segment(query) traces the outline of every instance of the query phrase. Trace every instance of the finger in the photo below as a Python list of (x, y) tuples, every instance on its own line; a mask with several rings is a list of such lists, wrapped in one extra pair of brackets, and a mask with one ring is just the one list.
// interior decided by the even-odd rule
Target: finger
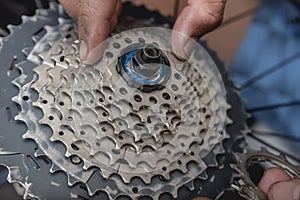
[(268, 199), (271, 200), (299, 200), (300, 198), (300, 179), (294, 179), (296, 180), (285, 181), (279, 182), (272, 185), (268, 193)]
[(110, 23), (110, 32), (111, 32), (116, 28), (118, 21), (118, 16), (116, 16), (114, 15), (111, 20)]
[(117, 2), (116, 8), (114, 14), (115, 16), (119, 16), (121, 14), (122, 8), (122, 2), (119, 0)]
[(212, 199), (205, 197), (198, 197), (196, 198), (192, 199), (194, 200), (212, 200)]
[(291, 180), (291, 177), (283, 170), (279, 168), (270, 168), (265, 171), (264, 174), (259, 183), (258, 186), (265, 194), (267, 194), (269, 189), (272, 184), (282, 181)]
[(102, 56), (105, 46), (103, 42), (108, 37), (111, 27), (111, 20), (115, 12), (118, 0), (80, 0), (80, 10), (78, 18), (78, 29), (79, 37), (81, 41), (80, 50), (80, 56), (83, 63), (88, 64), (93, 64), (100, 60)]
[[(187, 5), (182, 11), (175, 23), (173, 30), (183, 34), (172, 34), (172, 44), (175, 54), (181, 57), (188, 57), (192, 50), (193, 45), (189, 44), (189, 40), (188, 37), (195, 38), (193, 39), (198, 39), (206, 33), (211, 31), (217, 27), (222, 22), (226, 0), (189, 0)], [(189, 36), (185, 37), (184, 35)]]
[(79, 0), (71, 0), (73, 1), (67, 0), (59, 0), (60, 4), (61, 3), (68, 14), (70, 16), (73, 18), (77, 18), (79, 13)]
[(118, 22), (118, 18), (122, 10), (122, 2), (119, 1), (121, 0), (119, 0), (117, 4), (116, 9), (111, 20), (110, 25), (111, 23), (110, 28), (110, 32), (112, 32), (116, 27)]

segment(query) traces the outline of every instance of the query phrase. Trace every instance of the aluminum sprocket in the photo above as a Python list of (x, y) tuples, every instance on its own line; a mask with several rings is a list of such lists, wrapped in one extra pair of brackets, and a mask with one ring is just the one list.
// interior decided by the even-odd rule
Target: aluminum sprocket
[[(49, 174), (49, 161), (43, 157), (35, 157), (34, 154), (37, 147), (35, 143), (29, 140), (23, 140), (21, 136), (26, 129), (23, 123), (14, 120), (14, 116), (20, 111), (18, 106), (10, 99), (17, 94), (17, 89), (14, 84), (18, 81), (22, 85), (32, 78), (32, 68), (35, 64), (28, 62), (20, 68), (16, 67), (16, 63), (25, 61), (31, 49), (40, 38), (43, 33), (45, 25), (54, 26), (58, 23), (58, 17), (67, 18), (61, 6), (51, 3), (49, 9), (45, 10), (37, 10), (33, 17), (22, 17), (23, 23), (19, 26), (9, 26), (10, 35), (4, 38), (0, 48), (1, 72), (0, 74), (1, 78), (0, 96), (1, 116), (1, 164), (7, 168), (9, 173), (8, 182), (17, 183), (24, 187), (25, 191), (23, 195), (24, 199), (35, 198), (38, 196), (42, 198), (51, 194), (54, 197), (67, 199), (71, 197), (71, 193), (85, 197), (87, 196), (85, 191), (82, 191), (78, 185), (70, 189), (65, 181), (61, 179), (62, 173)], [(16, 77), (18, 77), (15, 82), (13, 82)], [(43, 194), (38, 193), (43, 190)], [(69, 192), (64, 192), (69, 189)]]
[[(53, 45), (54, 53), (50, 51), (47, 55), (43, 55), (44, 59), (44, 64), (40, 67), (39, 66), (36, 70), (41, 78), (38, 80), (42, 80), (34, 83), (34, 87), (38, 92), (39, 90), (39, 103), (37, 105), (44, 108), (46, 107), (41, 105), (52, 105), (50, 108), (52, 107), (62, 106), (62, 102), (64, 107), (67, 103), (67, 102), (60, 99), (58, 99), (57, 103), (60, 103), (56, 106), (52, 106), (55, 104), (50, 101), (58, 98), (52, 96), (53, 93), (54, 95), (56, 91), (52, 89), (55, 88), (59, 86), (64, 85), (60, 79), (52, 82), (56, 84), (54, 86), (49, 83), (49, 77), (47, 80), (47, 76), (42, 74), (43, 71), (47, 72), (51, 76), (50, 81), (50, 83), (52, 78), (56, 77), (58, 76), (53, 73), (61, 73), (64, 78), (66, 78), (66, 73), (62, 72), (62, 71), (67, 68), (58, 61), (61, 59), (53, 61), (57, 64), (53, 68), (53, 65), (51, 62), (51, 59), (55, 59), (56, 52), (61, 52), (59, 53), (63, 54), (57, 57), (60, 58), (63, 56), (67, 60), (68, 53), (65, 53), (62, 49), (61, 51), (60, 47), (63, 46), (63, 41), (59, 43), (57, 43), (58, 45), (59, 46), (55, 47)], [(65, 120), (62, 119), (67, 115), (67, 112), (62, 112), (62, 110), (58, 110), (59, 113), (60, 112), (59, 116), (61, 116), (61, 121), (65, 121), (62, 123), (64, 124), (60, 126), (65, 128), (64, 129), (58, 131), (57, 135), (64, 136), (64, 138), (66, 134), (65, 134), (68, 130), (71, 132), (70, 130), (72, 126), (72, 124), (70, 127), (70, 123), (66, 123), (70, 117), (68, 115)], [(54, 124), (50, 121), (53, 121), (55, 125), (60, 123), (54, 119), (54, 114), (58, 113), (54, 110), (49, 110), (49, 111), (44, 112), (50, 114), (48, 115), (44, 115), (44, 120), (41, 121), (41, 122), (51, 126), (50, 124)], [(126, 178), (131, 174), (127, 171), (124, 172), (126, 172), (124, 176), (121, 176), (124, 180), (128, 182), (134, 177), (138, 176), (142, 178), (142, 174), (132, 174), (131, 178)], [(151, 176), (147, 176), (147, 171), (145, 171), (144, 174), (143, 180), (149, 183), (151, 183), (150, 182), (152, 178)], [(31, 133), (27, 133), (24, 137), (29, 138), (36, 140), (35, 137), (36, 139), (35, 133), (29, 134)], [(198, 161), (198, 167), (202, 166), (203, 170), (199, 170), (198, 174), (202, 173), (205, 166), (201, 160)], [(183, 163), (179, 165), (185, 165), (192, 160), (189, 160), (185, 161), (185, 159), (181, 160), (175, 164), (181, 163)], [(66, 33), (68, 34), (64, 34), (63, 40), (72, 38), (70, 33)], [(107, 178), (108, 177), (107, 173), (111, 170), (107, 170), (106, 174), (105, 172), (105, 168), (100, 167), (103, 175), (104, 174)], [(87, 156), (84, 160), (86, 162), (91, 162), (89, 161), (93, 159), (91, 157), (87, 157), (90, 155), (88, 151)], [(159, 167), (161, 172), (159, 173), (157, 172), (153, 174), (162, 174), (163, 171), (166, 171), (165, 167)], [(196, 153), (197, 151), (197, 147), (193, 148), (193, 146), (190, 146), (194, 149), (193, 154), (198, 155), (200, 159), (200, 153)], [(64, 144), (69, 144), (66, 142), (73, 141), (75, 139), (71, 137), (64, 141)], [(50, 88), (53, 90), (45, 90), (41, 87), (44, 84), (48, 85), (46, 86)], [(84, 87), (84, 85), (79, 80), (79, 85), (84, 88), (90, 88), (88, 87)], [(165, 178), (169, 178), (169, 173), (165, 173), (168, 175), (161, 175)], [(69, 146), (70, 148), (74, 147), (75, 143), (70, 143)], [(112, 167), (111, 163), (107, 163), (105, 167)], [(173, 189), (168, 192), (176, 191), (178, 189), (171, 188)], [(203, 143), (202, 139), (198, 141), (200, 145), (201, 144)], [(75, 151), (78, 147), (80, 145), (76, 142), (76, 146)], [(185, 147), (185, 143), (181, 143), (181, 147)], [(201, 154), (204, 154), (210, 150), (205, 149), (204, 148), (205, 152)], [(24, 99), (24, 96), (19, 96), (19, 99)], [(80, 123), (84, 123), (84, 120), (80, 119)], [(81, 158), (82, 158), (82, 154), (76, 154)], [(173, 170), (177, 169), (174, 167), (169, 167)], [(52, 125), (52, 130), (55, 130), (54, 125)], [(115, 150), (116, 146), (111, 146), (114, 148), (111, 150)], [(181, 171), (186, 171), (186, 169), (182, 168)], [(51, 65), (45, 67), (47, 64), (51, 63)], [(41, 68), (42, 70), (38, 72), (38, 68)], [(172, 185), (180, 185), (179, 183), (175, 184), (173, 183)], [(62, 91), (66, 94), (68, 94), (67, 91)], [(89, 117), (89, 120), (93, 121), (92, 118)], [(37, 141), (35, 141), (39, 144), (41, 144), (41, 142)], [(213, 138), (212, 135), (209, 139), (211, 140)], [(152, 195), (159, 192), (152, 192), (154, 193), (150, 195)], [(78, 102), (76, 99), (76, 103), (78, 107)], [(75, 120), (77, 118), (75, 117), (71, 121)], [(175, 77), (179, 75), (178, 72), (175, 76)], [(27, 87), (22, 89), (25, 91)], [(73, 104), (72, 106), (72, 110), (74, 110)], [(221, 120), (217, 120), (219, 124)], [(84, 146), (80, 148), (80, 149), (84, 149)], [(167, 149), (167, 153), (171, 151)], [(49, 152), (45, 154), (49, 156), (49, 155)], [(86, 167), (86, 163), (84, 168), (88, 168), (90, 167)], [(112, 172), (116, 173), (119, 171), (114, 171)], [(194, 179), (190, 176), (190, 180)], [(51, 156), (50, 155), (51, 159), (53, 159), (53, 156)], [(64, 66), (62, 67), (55, 67), (57, 66)], [(45, 91), (45, 96), (44, 94), (42, 91)], [(83, 126), (89, 126), (85, 124), (84, 124)], [(189, 146), (193, 143), (190, 143), (190, 144), (186, 146)], [(74, 41), (75, 44), (78, 41)], [(49, 60), (45, 59), (49, 57)], [(104, 142), (100, 140), (102, 144)], [(105, 148), (104, 151), (108, 151)], [(122, 157), (118, 158), (122, 160)], [(117, 170), (123, 169), (119, 167), (119, 169)], [(195, 176), (195, 173), (193, 173), (193, 176)], [(174, 193), (174, 196), (176, 196), (176, 193)], [(102, 115), (103, 110), (100, 114)], [(52, 140), (54, 140), (53, 137), (52, 135)], [(83, 112), (79, 114), (84, 114)], [(198, 124), (200, 122), (197, 122), (197, 126)], [(69, 94), (71, 96), (73, 94)], [(81, 128), (81, 132), (83, 131)], [(192, 161), (196, 161), (195, 159)], [(97, 167), (99, 166), (93, 165)], [(86, 128), (85, 133), (87, 130)], [(196, 137), (196, 134), (195, 136), (192, 137)], [(187, 136), (185, 139), (188, 138)], [(215, 144), (214, 142), (211, 143)], [(221, 94), (221, 92), (218, 93)], [(95, 99), (92, 100), (95, 101)], [(185, 132), (187, 132), (186, 129)], [(194, 157), (194, 155), (191, 156)], [(196, 129), (195, 132), (197, 131)], [(199, 133), (201, 132), (200, 130)], [(79, 162), (80, 164), (80, 159)], [(119, 173), (120, 174), (121, 170)]]
[[(108, 42), (109, 46), (101, 63), (92, 67), (82, 65), (78, 56), (78, 42), (75, 22), (67, 17), (60, 6), (53, 4), (49, 11), (38, 11), (36, 15), (43, 15), (45, 21), (39, 18), (24, 23), (18, 28), (10, 28), (13, 34), (4, 40), (0, 55), (9, 61), (14, 57), (6, 58), (9, 44), (4, 42), (14, 39), (18, 34), (28, 34), (28, 42), (34, 33), (38, 34), (31, 43), (24, 43), (13, 51), (19, 51), (17, 69), (21, 70), (21, 76), (12, 74), (16, 71), (9, 72), (7, 82), (12, 82), (19, 88), (19, 92), (14, 91), (7, 101), (14, 96), (13, 100), (20, 106), (18, 115), (15, 111), (9, 114), (7, 110), (3, 110), (14, 124), (13, 115), (19, 120), (25, 122), (27, 130), (24, 135), (24, 124), (22, 131), (8, 131), (18, 138), (19, 149), (14, 148), (9, 135), (5, 135), (3, 142), (3, 155), (1, 161), (12, 173), (16, 166), (24, 166), (20, 168), (21, 176), (10, 176), (12, 182), (21, 183), (26, 190), (25, 197), (48, 198), (51, 193), (39, 189), (44, 184), (37, 178), (39, 173), (31, 170), (28, 166), (37, 164), (45, 171), (44, 175), (51, 186), (50, 191), (61, 191), (54, 194), (59, 198), (68, 199), (81, 196), (98, 199), (121, 199), (145, 197), (151, 197), (155, 199), (190, 198), (191, 194), (199, 195), (204, 194), (214, 197), (228, 187), (235, 176), (235, 171), (230, 168), (229, 163), (236, 163), (232, 149), (242, 136), (241, 130), (246, 129), (244, 122), (238, 123), (231, 113), (233, 102), (237, 102), (238, 109), (234, 108), (236, 114), (245, 117), (241, 102), (222, 66), (214, 71), (214, 63), (203, 49), (195, 53), (188, 64), (183, 64), (174, 57), (170, 51), (166, 51), (169, 59), (176, 62), (168, 85), (164, 89), (146, 94), (132, 89), (120, 78), (116, 79), (119, 75), (114, 67), (121, 51), (132, 43), (155, 42), (164, 50), (169, 50), (167, 32), (154, 31), (128, 31), (120, 35), (118, 31), (139, 26), (167, 26), (160, 20), (146, 18), (141, 20), (126, 19), (121, 21), (116, 33)], [(46, 20), (55, 12), (62, 16), (52, 24)], [(224, 82), (227, 93), (227, 100), (221, 86)], [(52, 166), (44, 167), (42, 161), (48, 161)], [(41, 24), (30, 32), (35, 22)], [(142, 8), (137, 8), (146, 13), (155, 14)], [(224, 173), (226, 178), (215, 175)], [(234, 124), (236, 131), (230, 130)], [(3, 127), (12, 127), (6, 123)], [(26, 153), (23, 149), (28, 149), (30, 153)], [(3, 94), (7, 94), (7, 90), (3, 90)]]

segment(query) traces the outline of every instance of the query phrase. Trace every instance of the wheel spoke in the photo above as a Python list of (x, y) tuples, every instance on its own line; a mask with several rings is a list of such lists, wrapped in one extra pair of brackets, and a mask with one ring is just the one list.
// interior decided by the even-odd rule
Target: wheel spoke
[(266, 146), (275, 150), (282, 154), (287, 156), (300, 163), (300, 159), (290, 154), (279, 149), (273, 145), (270, 144), (264, 140), (261, 139), (254, 135), (252, 134), (254, 133), (249, 133), (248, 135), (252, 138), (265, 145)]
[(255, 130), (253, 130), (253, 132), (256, 136), (257, 135), (272, 136), (281, 138), (285, 140), (290, 140), (294, 142), (300, 142), (300, 137), (296, 137), (291, 135), (292, 134), (285, 134), (274, 132), (270, 132)]
[(269, 105), (253, 108), (247, 109), (247, 112), (251, 113), (258, 112), (267, 111), (281, 108), (295, 106), (300, 106), (300, 101), (293, 101), (289, 102), (281, 103)]
[(264, 71), (250, 79), (243, 84), (240, 88), (240, 90), (242, 90), (252, 85), (258, 81), (273, 73), (282, 68), (295, 61), (300, 58), (300, 52), (298, 52), (289, 57), (276, 64), (275, 65), (270, 67)]

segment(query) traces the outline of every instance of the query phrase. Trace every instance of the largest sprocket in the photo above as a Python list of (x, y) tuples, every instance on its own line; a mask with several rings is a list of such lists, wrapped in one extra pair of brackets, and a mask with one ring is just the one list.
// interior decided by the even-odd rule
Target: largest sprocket
[[(59, 198), (68, 199), (75, 197), (102, 199), (106, 198), (121, 199), (146, 197), (155, 199), (184, 198), (201, 195), (215, 197), (228, 187), (235, 176), (235, 171), (228, 165), (236, 162), (234, 155), (238, 141), (244, 137), (246, 115), (242, 108), (242, 102), (222, 65), (217, 65), (219, 70), (213, 71), (214, 63), (203, 49), (195, 53), (190, 63), (183, 63), (173, 56), (169, 49), (166, 37), (169, 33), (155, 28), (134, 30), (114, 35), (109, 41), (109, 46), (101, 63), (92, 67), (82, 65), (78, 56), (78, 41), (75, 22), (67, 17), (58, 5), (53, 3), (49, 11), (39, 11), (35, 17), (27, 19), (19, 28), (12, 28), (12, 34), (5, 39), (1, 49), (0, 56), (8, 60), (6, 65), (12, 65), (12, 70), (4, 77), (6, 82), (13, 82), (19, 89), (17, 96), (12, 86), (2, 86), (5, 97), (2, 104), (6, 105), (5, 114), (10, 119), (2, 126), (12, 128), (4, 136), (2, 141), (3, 147), (1, 162), (10, 170), (10, 181), (20, 183), (26, 190), (24, 197), (48, 198), (52, 199), (54, 194)], [(167, 57), (176, 68), (172, 70), (170, 79), (163, 89), (148, 93), (133, 89), (121, 78), (113, 79), (119, 75), (116, 62), (124, 49), (134, 44), (152, 43), (164, 50)], [(130, 17), (122, 21), (116, 31), (141, 26), (165, 26), (169, 22), (154, 12), (155, 19), (134, 20)], [(19, 53), (17, 68), (22, 72), (20, 76), (14, 74), (14, 57), (9, 55), (10, 41), (15, 40), (18, 35), (27, 33), (29, 42), (34, 32), (30, 33), (31, 26), (35, 27), (39, 36), (34, 37), (35, 43), (25, 43), (11, 50), (11, 55), (22, 50), (25, 54)], [(8, 103), (13, 96), (20, 109), (18, 115)], [(40, 13), (53, 20), (52, 24), (40, 16)], [(25, 122), (26, 127), (12, 118), (16, 115), (17, 120)], [(51, 12), (62, 17), (57, 21)], [(47, 178), (42, 179), (36, 178), (42, 174)], [(47, 191), (40, 189), (51, 185)], [(227, 98), (224, 92), (222, 88), (226, 88)], [(32, 170), (31, 166), (42, 170)], [(147, 12), (142, 8), (133, 8)], [(44, 167), (46, 162), (52, 165)]]

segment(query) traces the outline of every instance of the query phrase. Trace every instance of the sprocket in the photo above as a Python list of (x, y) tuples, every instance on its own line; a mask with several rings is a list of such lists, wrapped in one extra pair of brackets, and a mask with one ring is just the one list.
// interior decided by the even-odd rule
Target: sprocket
[[(16, 69), (1, 74), (5, 83), (14, 83), (9, 86), (1, 86), (1, 96), (0, 105), (7, 105), (1, 111), (1, 117), (8, 116), (9, 120), (1, 122), (9, 134), (3, 134), (0, 162), (10, 170), (10, 181), (20, 183), (26, 190), (24, 198), (50, 198), (53, 193), (59, 198), (68, 199), (81, 197), (99, 199), (131, 199), (150, 197), (156, 199), (190, 198), (194, 196), (203, 195), (214, 198), (227, 188), (238, 174), (229, 164), (238, 163), (234, 153), (241, 150), (247, 127), (245, 123), (246, 115), (243, 109), (243, 103), (222, 64), (217, 63), (217, 70), (213, 61), (218, 62), (215, 54), (212, 59), (201, 47), (187, 63), (181, 62), (172, 54), (169, 39), (170, 32), (155, 28), (132, 30), (118, 34), (121, 30), (145, 26), (165, 26), (170, 22), (155, 12), (149, 12), (142, 7), (134, 8), (130, 5), (125, 6), (145, 12), (145, 16), (133, 16), (140, 19), (126, 18), (120, 21), (117, 30), (109, 40), (107, 49), (101, 62), (94, 66), (83, 66), (78, 55), (78, 40), (76, 30), (76, 22), (66, 16), (60, 5), (52, 4), (49, 10), (37, 11), (36, 16), (27, 19), (17, 28), (10, 28), (12, 34), (6, 38), (1, 46), (0, 55), (6, 65), (12, 65), (14, 69), (14, 62), (18, 62), (15, 68), (20, 70), (21, 75), (16, 74)], [(117, 66), (124, 49), (133, 44), (150, 43), (158, 46), (170, 62), (171, 68), (170, 76), (164, 87), (148, 93), (131, 86), (120, 75)], [(31, 169), (32, 165), (42, 169), (39, 173)], [(23, 35), (24, 42), (16, 41), (19, 35)], [(10, 99), (14, 96), (13, 101), (19, 105), (18, 110)], [(11, 46), (10, 41), (15, 41), (19, 46)], [(38, 189), (49, 186), (49, 191)], [(30, 39), (36, 33), (34, 44)], [(17, 86), (19, 90), (18, 95), (13, 85)], [(20, 166), (18, 173), (15, 173), (16, 166)], [(43, 173), (44, 179), (36, 178)], [(14, 120), (13, 116), (25, 124)], [(14, 60), (17, 51), (18, 61)], [(147, 18), (151, 14), (155, 19)]]

